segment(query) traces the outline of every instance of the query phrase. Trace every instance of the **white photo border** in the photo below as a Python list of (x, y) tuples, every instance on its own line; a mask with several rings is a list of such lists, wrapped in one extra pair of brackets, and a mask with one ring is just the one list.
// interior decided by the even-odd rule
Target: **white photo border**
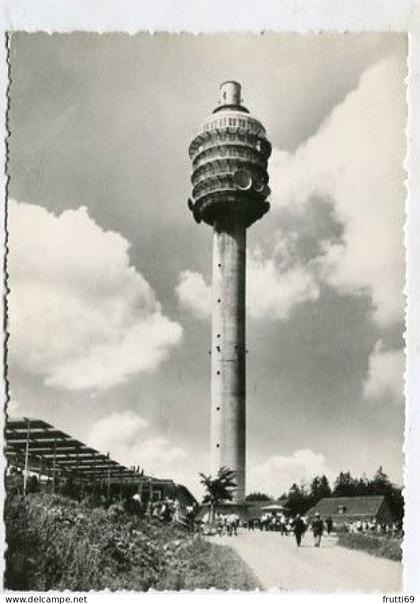
[[(420, 443), (420, 406), (417, 401), (420, 394), (420, 314), (419, 310), (420, 290), (420, 255), (419, 250), (420, 216), (420, 30), (420, 0), (365, 0), (359, 3), (351, 0), (179, 0), (43, 0), (2, 0), (0, 17), (3, 36), (0, 61), (0, 103), (3, 116), (7, 115), (8, 70), (6, 32), (18, 31), (69, 32), (73, 31), (120, 32), (136, 33), (142, 31), (209, 33), (234, 31), (258, 33), (263, 31), (278, 32), (373, 32), (386, 31), (407, 32), (409, 36), (408, 79), (408, 101), (409, 113), (407, 134), (408, 148), (406, 167), (408, 173), (405, 234), (407, 266), (406, 293), (406, 344), (407, 362), (406, 377), (405, 488), (404, 593), (420, 595)], [(3, 118), (3, 144), (0, 149), (2, 166), (6, 165), (7, 122)], [(0, 235), (4, 250), (6, 245), (5, 220), (5, 203), (1, 204)], [(6, 200), (7, 178), (5, 168), (0, 174), (1, 186)], [(0, 470), (4, 471), (5, 461), (1, 455)], [(4, 333), (2, 355), (7, 344)], [(2, 556), (0, 573), (4, 572), (4, 561)], [(1, 538), (4, 544), (4, 527), (2, 523)], [(3, 400), (7, 394), (3, 379)], [(4, 428), (4, 415), (1, 416), (0, 427)], [(3, 301), (4, 305), (5, 284), (3, 280)], [(3, 498), (0, 498), (0, 511), (3, 507)]]

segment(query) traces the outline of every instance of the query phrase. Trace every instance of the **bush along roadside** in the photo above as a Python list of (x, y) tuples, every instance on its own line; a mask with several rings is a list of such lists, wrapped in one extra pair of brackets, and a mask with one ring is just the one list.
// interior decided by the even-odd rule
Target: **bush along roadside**
[(230, 548), (218, 546), (173, 525), (129, 515), (117, 507), (89, 509), (72, 500), (57, 496), (34, 494), (25, 498), (19, 495), (8, 497), (5, 507), (5, 521), (7, 541), (5, 583), (6, 589), (31, 591), (66, 590), (83, 591), (107, 589), (145, 591), (149, 589), (170, 590), (210, 588), (251, 590), (259, 586), (253, 574)]
[(365, 551), (366, 553), (396, 561), (402, 561), (402, 539), (398, 538), (359, 533), (339, 533), (338, 538), (338, 544), (349, 549), (355, 549)]

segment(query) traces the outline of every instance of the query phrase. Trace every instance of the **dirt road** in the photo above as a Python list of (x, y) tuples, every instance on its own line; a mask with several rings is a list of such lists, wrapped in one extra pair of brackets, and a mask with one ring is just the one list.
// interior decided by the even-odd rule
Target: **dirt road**
[(402, 563), (375, 557), (360, 551), (346, 549), (337, 545), (334, 537), (324, 538), (320, 548), (314, 548), (311, 534), (305, 535), (300, 548), (296, 546), (294, 537), (282, 537), (278, 532), (243, 531), (236, 537), (214, 537), (214, 542), (231, 546), (251, 568), (265, 589), (279, 588), (288, 591), (315, 591), (327, 593), (336, 591), (369, 593), (373, 592), (390, 593), (402, 591)]

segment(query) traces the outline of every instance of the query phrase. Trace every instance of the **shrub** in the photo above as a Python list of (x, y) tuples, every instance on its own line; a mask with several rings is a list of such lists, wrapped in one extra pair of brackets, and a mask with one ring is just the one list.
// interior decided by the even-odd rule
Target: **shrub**
[(370, 554), (381, 557), (397, 561), (402, 561), (402, 551), (401, 547), (402, 539), (393, 537), (360, 533), (340, 533), (338, 536), (338, 544), (346, 548), (362, 550)]
[(256, 580), (237, 555), (228, 548), (223, 548), (191, 535), (183, 529), (154, 520), (140, 518), (128, 514), (119, 506), (112, 506), (107, 510), (100, 508), (91, 509), (66, 498), (44, 494), (33, 494), (25, 497), (18, 495), (8, 498), (5, 507), (5, 519), (7, 544), (5, 582), (6, 588), (17, 590), (65, 590), (84, 591), (105, 589), (145, 591), (151, 588), (170, 590), (216, 587), (220, 589), (254, 589), (257, 585)]

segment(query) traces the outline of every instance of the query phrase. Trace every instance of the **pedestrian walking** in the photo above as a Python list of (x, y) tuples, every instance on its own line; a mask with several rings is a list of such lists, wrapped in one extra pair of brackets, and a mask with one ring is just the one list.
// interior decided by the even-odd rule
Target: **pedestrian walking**
[(314, 538), (314, 546), (316, 547), (320, 547), (321, 540), (323, 532), (324, 527), (322, 519), (321, 520), (320, 515), (317, 511), (313, 520), (311, 526)]
[(273, 512), (270, 519), (270, 529), (271, 531), (275, 531), (277, 527), (277, 519), (275, 514)]
[(333, 527), (333, 520), (331, 516), (328, 516), (326, 520), (327, 533), (329, 536), (332, 531)]
[(140, 516), (142, 511), (140, 495), (137, 493), (132, 496), (131, 500), (129, 500), (129, 508), (132, 513), (138, 516)]
[(300, 515), (301, 514), (297, 514), (292, 524), (297, 546), (300, 547), (301, 543), (302, 536), (304, 533), (306, 528), (305, 524)]
[(369, 528), (370, 532), (375, 532), (376, 530), (376, 524), (377, 526), (376, 519), (374, 518), (372, 518), (369, 523)]
[(286, 518), (284, 514), (281, 514), (280, 519), (280, 532), (283, 537), (287, 532), (286, 527)]
[(181, 506), (180, 501), (176, 498), (174, 501), (173, 505), (172, 522), (175, 523), (180, 523), (181, 521)]
[(231, 513), (228, 517), (228, 521), (229, 535), (237, 535), (237, 530), (239, 523), (239, 516), (235, 513)]
[(157, 502), (152, 502), (152, 518), (158, 520), (160, 515), (159, 512), (159, 503)]
[(186, 516), (189, 530), (194, 533), (194, 516), (195, 516), (194, 512), (194, 508), (192, 505), (188, 505), (186, 509)]
[(216, 530), (217, 534), (221, 537), (224, 531), (224, 520), (221, 513), (219, 512), (217, 512), (215, 518)]

